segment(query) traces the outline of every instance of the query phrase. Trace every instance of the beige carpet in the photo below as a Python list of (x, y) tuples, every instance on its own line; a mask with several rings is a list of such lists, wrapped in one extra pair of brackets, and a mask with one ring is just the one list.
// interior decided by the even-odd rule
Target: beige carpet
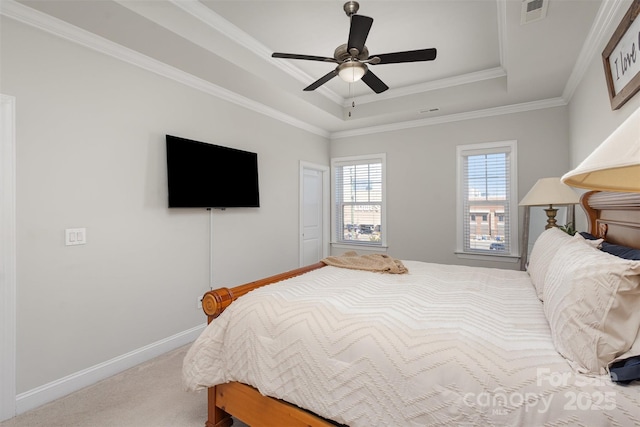
[[(181, 383), (181, 373), (182, 361), (189, 346), (185, 346), (154, 359), (67, 396), (6, 421), (0, 423), (0, 427), (76, 427), (204, 427), (207, 411), (206, 392), (185, 392)], [(246, 427), (246, 425), (236, 420), (233, 427)]]

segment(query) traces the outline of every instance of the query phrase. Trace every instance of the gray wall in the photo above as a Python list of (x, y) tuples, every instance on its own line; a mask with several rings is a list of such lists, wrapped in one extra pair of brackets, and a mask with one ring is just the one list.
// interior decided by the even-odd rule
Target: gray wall
[(463, 264), (518, 269), (519, 263), (478, 261), (458, 258), (454, 253), (456, 246), (456, 145), (499, 141), (516, 140), (518, 153), (518, 200), (522, 198), (540, 177), (559, 176), (567, 170), (569, 162), (569, 146), (568, 115), (566, 106), (548, 109), (442, 124), (391, 132), (332, 140), (331, 151), (333, 157), (382, 152), (387, 152), (387, 219), (389, 254), (399, 258), (451, 264)]
[[(604, 47), (603, 45), (596, 53), (575, 92), (569, 105), (570, 153), (570, 168), (574, 168), (583, 160), (597, 147), (633, 112), (640, 107), (640, 95), (637, 94), (618, 110), (612, 110), (608, 95), (607, 88), (602, 60), (600, 55)], [(586, 219), (581, 209), (577, 207), (577, 224), (580, 229), (586, 229)], [(609, 30), (606, 40), (613, 34), (615, 27)], [(621, 8), (620, 14), (626, 13), (627, 8)], [(613, 21), (617, 24), (622, 18), (621, 16)]]
[[(2, 17), (0, 92), (17, 98), (18, 363), (18, 390), (19, 394), (201, 324), (204, 316), (195, 308), (196, 298), (209, 288), (209, 212), (202, 210), (167, 210), (164, 134), (169, 133), (259, 152), (262, 208), (255, 210), (213, 212), (213, 267), (216, 286), (234, 285), (298, 266), (298, 165), (300, 160), (329, 165), (329, 157), (387, 152), (389, 252), (398, 258), (516, 268), (516, 264), (461, 261), (453, 253), (455, 246), (455, 145), (516, 139), (518, 143), (519, 199), (541, 177), (561, 175), (583, 159), (640, 104), (638, 96), (618, 111), (611, 112), (598, 51), (568, 106), (350, 138), (326, 140)], [(87, 227), (88, 245), (64, 247), (64, 228)]]
[[(216, 286), (233, 286), (298, 266), (298, 181), (300, 160), (329, 165), (329, 145), (327, 140), (189, 88), (159, 76), (2, 17), (1, 93), (16, 97), (17, 141), (17, 392), (21, 393), (205, 323), (203, 313), (197, 309), (197, 297), (209, 289), (209, 212), (204, 209), (168, 209), (164, 138), (167, 133), (258, 152), (262, 207), (256, 209), (213, 211), (213, 267)], [(87, 245), (64, 246), (65, 228), (87, 227)]]
[(575, 167), (585, 158), (601, 143), (634, 111), (640, 106), (640, 96), (636, 95), (619, 109), (615, 111), (611, 109), (601, 57), (597, 56), (592, 61), (573, 97), (570, 104), (570, 148), (571, 168)]

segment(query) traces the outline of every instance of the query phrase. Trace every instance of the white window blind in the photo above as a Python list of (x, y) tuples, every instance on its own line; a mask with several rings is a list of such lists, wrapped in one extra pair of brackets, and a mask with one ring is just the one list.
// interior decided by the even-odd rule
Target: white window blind
[(333, 205), (334, 215), (334, 236), (335, 242), (340, 243), (377, 246), (383, 246), (386, 240), (384, 222), (384, 198), (385, 190), (384, 181), (385, 157), (383, 153), (374, 156), (342, 158), (332, 159), (332, 165), (334, 180), (334, 201)]
[(458, 174), (459, 178), (458, 189), (458, 240), (459, 252), (498, 255), (517, 255), (517, 226), (518, 214), (516, 200), (516, 148), (515, 141), (498, 143), (458, 146)]

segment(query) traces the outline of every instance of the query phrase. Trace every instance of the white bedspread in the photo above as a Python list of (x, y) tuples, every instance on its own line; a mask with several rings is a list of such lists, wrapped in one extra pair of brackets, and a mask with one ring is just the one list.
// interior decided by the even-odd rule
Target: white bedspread
[(623, 426), (640, 425), (640, 385), (623, 386), (612, 383), (606, 376), (594, 378), (575, 374), (554, 348), (543, 309), (526, 272), (403, 261), (410, 274), (390, 275), (345, 269), (328, 266), (301, 276), (255, 290), (237, 300), (218, 318), (211, 323), (193, 345), (185, 358), (183, 374), (186, 387), (193, 390), (231, 381), (239, 381), (256, 387), (261, 393), (288, 401), (334, 421), (356, 427), (387, 426)]

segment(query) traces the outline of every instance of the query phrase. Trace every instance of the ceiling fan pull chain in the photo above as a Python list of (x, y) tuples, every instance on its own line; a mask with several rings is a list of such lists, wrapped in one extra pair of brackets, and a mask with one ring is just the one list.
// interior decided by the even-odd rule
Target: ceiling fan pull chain
[(348, 115), (349, 119), (352, 115), (352, 112), (355, 107), (355, 99), (353, 93), (353, 85), (351, 82), (349, 85), (349, 95), (352, 99), (351, 108), (348, 112)]

